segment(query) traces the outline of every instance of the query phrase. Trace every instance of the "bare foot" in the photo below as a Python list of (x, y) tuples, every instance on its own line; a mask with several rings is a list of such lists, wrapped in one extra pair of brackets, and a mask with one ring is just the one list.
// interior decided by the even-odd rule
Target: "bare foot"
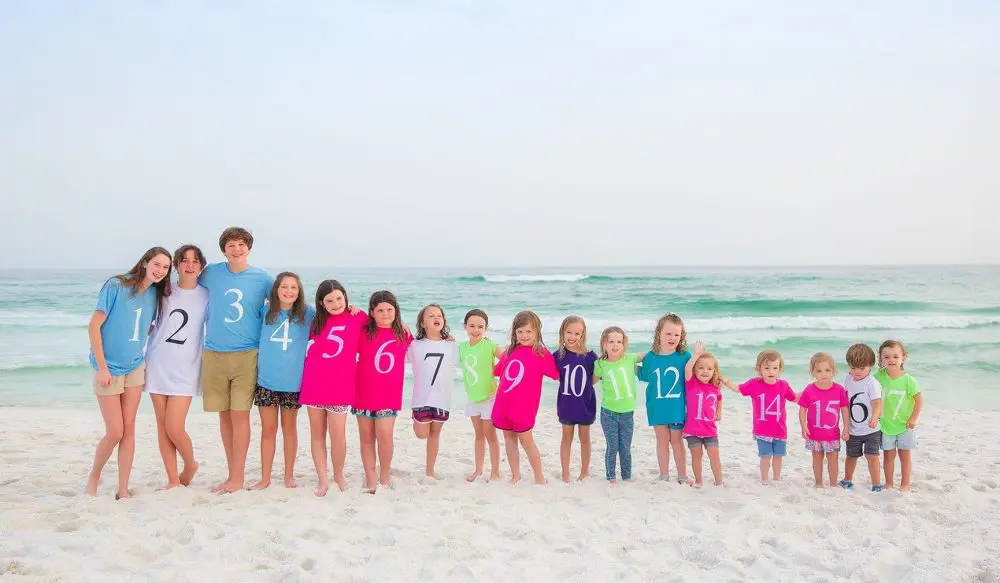
[(502, 479), (502, 474), (499, 472), (492, 472), (487, 482), (498, 480)]
[(193, 462), (190, 467), (186, 466), (182, 472), (179, 477), (179, 481), (181, 485), (185, 486), (189, 486), (196, 474), (199, 468), (199, 464), (197, 462)]
[(134, 491), (130, 489), (123, 492), (125, 493), (120, 492), (116, 493), (115, 498), (116, 502), (118, 500), (132, 498), (134, 495)]
[(168, 482), (168, 484), (164, 486), (157, 488), (156, 491), (163, 491), (175, 488), (180, 486), (181, 484), (178, 482)]
[(521, 479), (521, 475), (512, 475), (512, 476), (509, 481), (509, 484), (513, 486), (514, 485), (518, 483)]
[(717, 487), (724, 487), (724, 482), (720, 481), (718, 481), (713, 484)]
[(270, 480), (263, 479), (248, 488), (248, 490), (253, 491), (262, 490), (268, 488), (270, 485)]
[(386, 480), (384, 481), (380, 480), (378, 485), (383, 488), (390, 489), (394, 489), (394, 485), (392, 481), (390, 480)]
[(220, 485), (216, 493), (223, 494), (227, 494), (236, 492), (242, 490), (244, 485), (242, 481), (229, 481), (225, 483)]
[(690, 484), (692, 488), (700, 489), (703, 487), (703, 483), (697, 481)]
[(535, 485), (545, 485), (548, 483), (547, 482), (544, 477), (537, 477), (535, 481)]
[(608, 482), (611, 485), (615, 485), (617, 484), (617, 480), (615, 479), (609, 479)]
[(466, 481), (472, 483), (470, 482), (475, 482), (482, 473), (482, 470), (477, 470), (467, 476), (466, 477)]
[(825, 486), (821, 483), (818, 483), (814, 484), (814, 486), (816, 489), (820, 489), (824, 487)]
[(590, 475), (589, 471), (584, 471), (577, 477), (577, 481), (582, 481), (590, 477)]
[(431, 478), (435, 480), (439, 481), (443, 478), (442, 477), (432, 471), (432, 472), (425, 473), (425, 477)]
[(376, 487), (372, 485), (365, 484), (362, 491), (365, 493), (373, 495), (376, 493)]
[(327, 493), (329, 488), (329, 484), (325, 481), (319, 484), (318, 488), (314, 491), (315, 496), (320, 497), (324, 497)]
[(212, 493), (218, 493), (222, 491), (231, 481), (231, 477), (227, 477), (226, 480), (212, 487), (210, 491)]
[(341, 492), (346, 491), (348, 488), (348, 483), (346, 479), (342, 477), (338, 479), (336, 477), (335, 480), (336, 484), (337, 482), (338, 487)]
[(908, 485), (901, 485), (899, 489), (900, 492), (910, 492), (910, 486)]
[(92, 496), (96, 496), (100, 480), (99, 476), (95, 477), (91, 476), (88, 480), (87, 486), (85, 488), (85, 494)]
[(286, 488), (296, 488), (297, 484), (294, 478), (295, 477), (286, 476), (284, 479), (284, 484)]
[(563, 472), (561, 478), (564, 483), (570, 483), (571, 479), (570, 474), (567, 472)]

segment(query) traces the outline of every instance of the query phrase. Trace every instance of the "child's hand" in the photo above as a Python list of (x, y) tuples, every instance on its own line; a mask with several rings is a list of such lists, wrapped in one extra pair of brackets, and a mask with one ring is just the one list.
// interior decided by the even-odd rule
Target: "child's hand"
[(723, 385), (727, 388), (731, 390), (737, 390), (734, 385), (730, 379), (723, 379)]
[(696, 357), (704, 353), (704, 346), (703, 342), (699, 340), (695, 342), (694, 349), (694, 356)]
[(879, 423), (879, 419), (875, 417), (873, 417), (869, 420), (868, 424), (869, 428), (875, 429)]
[(912, 417), (908, 420), (906, 425), (907, 429), (915, 429), (917, 426), (918, 419), (916, 417)]
[(849, 430), (845, 428), (842, 433), (842, 437), (841, 435), (843, 441), (848, 441), (850, 436)]
[(101, 386), (106, 388), (110, 386), (112, 380), (112, 376), (107, 368), (105, 368), (98, 371), (96, 375), (96, 382)]
[(805, 440), (810, 440), (808, 428), (804, 426), (803, 425), (801, 429), (802, 431), (802, 435)]
[(357, 306), (353, 305), (349, 305), (348, 308), (349, 313), (353, 316), (357, 314), (360, 310)]
[(716, 412), (716, 422), (721, 422), (723, 415), (722, 410), (720, 407)]

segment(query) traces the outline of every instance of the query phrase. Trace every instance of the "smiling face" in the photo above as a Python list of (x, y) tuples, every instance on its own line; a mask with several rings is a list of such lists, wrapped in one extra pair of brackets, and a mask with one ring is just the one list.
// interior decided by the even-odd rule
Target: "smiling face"
[(430, 306), (425, 309), (420, 323), (424, 330), (426, 336), (435, 339), (439, 339), (444, 325), (444, 316), (442, 310), (435, 306)]
[(391, 327), (396, 315), (395, 308), (389, 303), (383, 302), (376, 305), (371, 311), (371, 315), (378, 327), (385, 328)]
[[(339, 290), (335, 289), (323, 297), (323, 306), (330, 315), (337, 315), (343, 313), (346, 308), (346, 299), (343, 293)], [(279, 297), (281, 292), (279, 290)]]
[(527, 325), (516, 328), (515, 333), (518, 344), (524, 346), (533, 346), (536, 344), (537, 332), (533, 326), (529, 325)]
[(625, 344), (624, 335), (616, 331), (608, 334), (602, 347), (607, 354), (610, 360), (617, 360), (624, 354)]
[[(300, 290), (298, 283), (294, 277), (287, 276), (282, 279), (277, 291), (277, 296), (280, 303), (280, 309), (285, 310), (290, 309), (295, 301), (299, 298)], [(326, 302), (324, 297), (324, 306), (326, 306)], [(340, 293), (338, 289), (337, 293)]]
[(890, 376), (894, 378), (902, 375), (903, 371), (903, 366), (906, 360), (906, 356), (901, 346), (893, 345), (884, 347), (880, 352), (880, 363), (882, 367), (886, 369)]
[(694, 367), (694, 373), (696, 378), (701, 382), (706, 384), (710, 383), (716, 370), (716, 364), (714, 358), (708, 357), (703, 357), (698, 359), (698, 360)]
[(225, 244), (223, 251), (225, 257), (226, 257), (230, 267), (241, 268), (245, 268), (247, 264), (250, 248), (244, 240), (240, 239), (230, 239)]
[(584, 334), (584, 326), (578, 322), (572, 322), (566, 326), (563, 336), (563, 342), (567, 349), (573, 352), (579, 352), (582, 348), (581, 341)]
[(486, 322), (481, 316), (470, 316), (465, 323), (465, 329), (469, 339), (473, 343), (478, 342), (485, 334), (487, 326)]
[(145, 273), (143, 285), (147, 287), (163, 280), (169, 273), (171, 265), (171, 258), (163, 254), (157, 254), (144, 265)]
[(680, 341), (683, 330), (682, 326), (676, 324), (667, 320), (663, 325), (660, 331), (659, 339), (661, 351), (666, 354), (675, 352)]
[(185, 287), (190, 287), (195, 284), (204, 267), (201, 262), (196, 252), (192, 249), (188, 249), (184, 254), (178, 265), (178, 275), (181, 285)]

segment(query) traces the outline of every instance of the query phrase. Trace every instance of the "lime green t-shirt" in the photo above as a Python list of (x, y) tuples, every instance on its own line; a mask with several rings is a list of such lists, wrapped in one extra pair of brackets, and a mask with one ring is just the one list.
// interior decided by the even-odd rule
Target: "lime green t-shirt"
[(891, 436), (899, 435), (906, 431), (906, 425), (913, 411), (915, 405), (914, 396), (920, 392), (917, 382), (912, 376), (906, 373), (895, 379), (891, 379), (885, 369), (880, 369), (873, 377), (882, 385), (882, 395), (883, 409), (880, 421), (883, 434)]
[(488, 338), (484, 337), (473, 346), (468, 341), (464, 341), (459, 344), (459, 355), (462, 367), (463, 378), (467, 394), (470, 402), (481, 402), (491, 397), (495, 392), (497, 388), (496, 380), (493, 373), (495, 354), (497, 344)]
[(618, 360), (614, 362), (602, 359), (597, 360), (594, 367), (594, 376), (600, 380), (602, 392), (601, 406), (613, 412), (624, 413), (635, 411), (636, 406), (637, 382), (635, 377), (637, 354), (625, 354)]

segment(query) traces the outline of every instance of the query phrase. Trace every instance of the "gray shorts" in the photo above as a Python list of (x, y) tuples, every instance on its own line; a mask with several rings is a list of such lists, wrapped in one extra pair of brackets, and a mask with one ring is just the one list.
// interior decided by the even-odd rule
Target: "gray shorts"
[(917, 438), (914, 430), (907, 429), (903, 433), (894, 436), (890, 436), (883, 433), (882, 438), (882, 450), (889, 451), (898, 449), (903, 450), (909, 450), (917, 448)]
[(879, 455), (883, 438), (881, 431), (875, 431), (866, 435), (851, 435), (846, 443), (846, 456), (850, 458), (859, 458), (863, 455)]
[(685, 436), (688, 446), (691, 449), (698, 447), (719, 447), (719, 441), (718, 437), (709, 437)]

